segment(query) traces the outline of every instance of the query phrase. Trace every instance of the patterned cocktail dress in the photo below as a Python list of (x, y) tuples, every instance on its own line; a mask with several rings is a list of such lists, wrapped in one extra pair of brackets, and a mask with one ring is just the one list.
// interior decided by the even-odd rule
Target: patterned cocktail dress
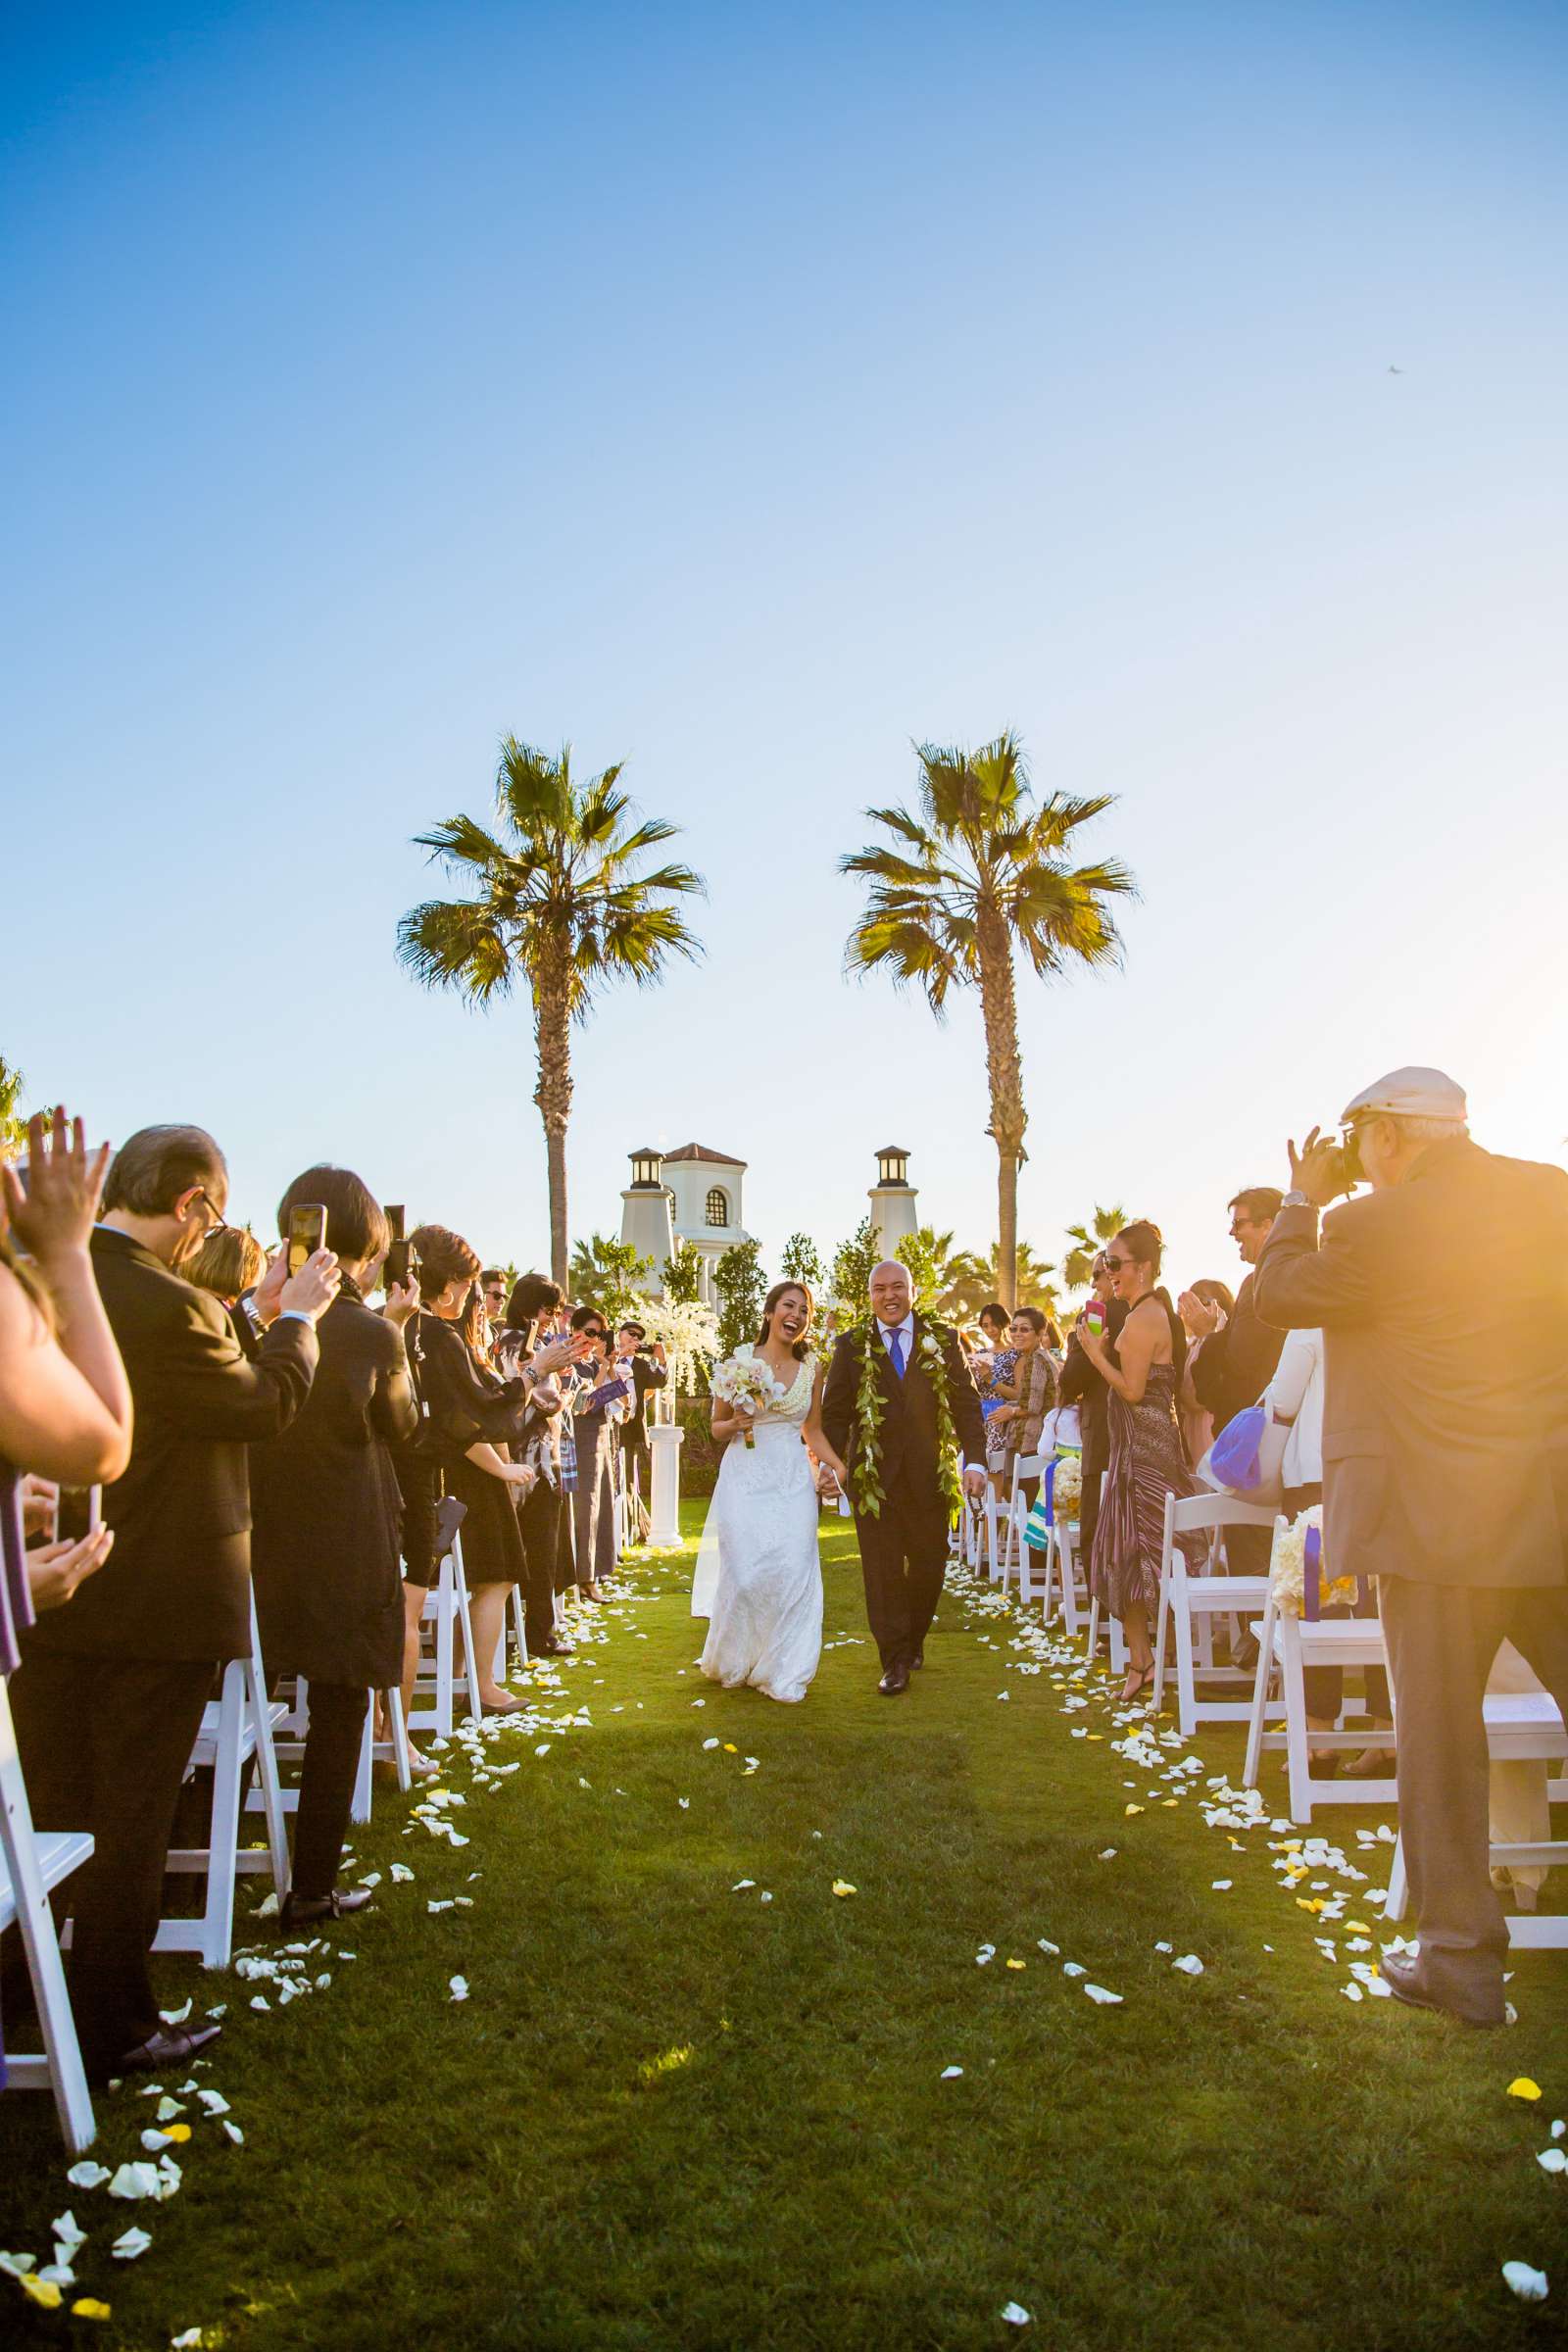
[[(1108, 1390), (1109, 1463), (1097, 1528), (1091, 1569), (1092, 1590), (1103, 1609), (1120, 1619), (1142, 1601), (1152, 1621), (1158, 1605), (1165, 1499), (1170, 1491), (1183, 1497), (1199, 1491), (1189, 1467), (1175, 1407), (1178, 1376), (1175, 1365), (1151, 1366), (1143, 1400), (1131, 1405), (1113, 1389)], [(1206, 1558), (1207, 1539), (1197, 1533), (1177, 1538), (1194, 1566)]]

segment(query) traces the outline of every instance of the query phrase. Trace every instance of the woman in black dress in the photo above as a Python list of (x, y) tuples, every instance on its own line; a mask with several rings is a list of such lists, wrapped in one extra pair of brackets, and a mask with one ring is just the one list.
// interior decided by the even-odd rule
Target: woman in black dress
[(319, 1361), (309, 1396), (284, 1433), (251, 1447), (252, 1563), (263, 1656), (269, 1675), (300, 1674), (309, 1684), (309, 1724), (302, 1766), (291, 1888), (279, 1919), (284, 1927), (353, 1911), (368, 1898), (366, 1890), (337, 1891), (335, 1882), (347, 1831), (367, 1709), (372, 1691), (396, 1688), (401, 1678), (404, 1623), (400, 1567), (401, 1498), (389, 1449), (410, 1438), (417, 1416), (402, 1334), (417, 1303), (413, 1283), (393, 1295), (383, 1315), (365, 1304), (389, 1242), (385, 1214), (360, 1179), (347, 1170), (318, 1165), (295, 1180), (278, 1206), (279, 1233), (287, 1237), (291, 1209), (304, 1202), (326, 1205), (328, 1244), (338, 1256), (342, 1288), (317, 1326)]
[[(1158, 1604), (1166, 1494), (1186, 1496), (1196, 1492), (1175, 1408), (1187, 1348), (1183, 1328), (1166, 1291), (1157, 1286), (1163, 1243), (1157, 1226), (1141, 1220), (1121, 1230), (1103, 1255), (1115, 1295), (1128, 1309), (1118, 1337), (1109, 1343), (1081, 1324), (1076, 1339), (1108, 1390), (1109, 1470), (1095, 1535), (1090, 1573), (1092, 1591), (1104, 1610), (1122, 1621), (1130, 1667), (1121, 1695), (1124, 1702), (1142, 1696), (1153, 1679), (1154, 1665), (1150, 1626)], [(1196, 1566), (1206, 1553), (1205, 1540), (1197, 1534), (1178, 1539)]]
[(530, 1657), (564, 1655), (573, 1645), (555, 1629), (555, 1595), (565, 1502), (560, 1460), (560, 1429), (565, 1398), (555, 1374), (587, 1349), (583, 1343), (552, 1336), (564, 1300), (560, 1287), (538, 1272), (522, 1275), (512, 1290), (494, 1353), (501, 1374), (530, 1379), (529, 1409), (519, 1444), (512, 1449), (534, 1475), (532, 1485), (517, 1499), (517, 1515), (527, 1566), (524, 1588), (525, 1635)]
[(531, 1470), (500, 1450), (522, 1439), (532, 1372), (503, 1382), (465, 1340), (462, 1328), (481, 1260), (463, 1237), (436, 1225), (421, 1225), (409, 1238), (417, 1254), (423, 1310), (417, 1319), (425, 1447), (440, 1469), (446, 1492), (466, 1505), (460, 1538), (469, 1597), (474, 1653), (472, 1664), (481, 1704), (496, 1712), (514, 1712), (527, 1702), (499, 1686), (494, 1673), (510, 1588), (526, 1584), (527, 1567), (513, 1495), (534, 1482)]

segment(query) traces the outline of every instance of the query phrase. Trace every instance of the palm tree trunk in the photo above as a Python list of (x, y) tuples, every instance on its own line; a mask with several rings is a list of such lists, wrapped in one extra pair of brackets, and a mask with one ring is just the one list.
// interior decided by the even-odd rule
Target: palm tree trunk
[(999, 1154), (999, 1240), (997, 1267), (1001, 1299), (1010, 1312), (1016, 1304), (1017, 1218), (1017, 1179), (1027, 1120), (1023, 1102), (1012, 953), (1004, 918), (999, 910), (982, 906), (977, 925), (977, 942), (981, 971), (981, 1003), (986, 1041), (992, 1132)]
[(538, 1075), (534, 1098), (540, 1111), (546, 1139), (551, 1245), (551, 1277), (564, 1291), (568, 1272), (568, 1216), (565, 1143), (572, 1094), (569, 1052), (570, 1019), (564, 957), (552, 957), (535, 981), (535, 1024)]

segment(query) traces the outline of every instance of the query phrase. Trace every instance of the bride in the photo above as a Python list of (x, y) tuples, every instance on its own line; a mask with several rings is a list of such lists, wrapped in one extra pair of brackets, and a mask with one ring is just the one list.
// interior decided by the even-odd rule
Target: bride
[(771, 1375), (779, 1395), (760, 1412), (714, 1397), (710, 1427), (726, 1448), (704, 1535), (693, 1587), (692, 1613), (710, 1620), (701, 1663), (703, 1674), (728, 1688), (750, 1684), (780, 1702), (804, 1699), (820, 1658), (823, 1598), (817, 1537), (817, 1494), (836, 1493), (846, 1469), (821, 1431), (819, 1412), (824, 1369), (809, 1348), (812, 1296), (800, 1282), (783, 1282), (767, 1293), (758, 1342), (734, 1352), (761, 1363)]

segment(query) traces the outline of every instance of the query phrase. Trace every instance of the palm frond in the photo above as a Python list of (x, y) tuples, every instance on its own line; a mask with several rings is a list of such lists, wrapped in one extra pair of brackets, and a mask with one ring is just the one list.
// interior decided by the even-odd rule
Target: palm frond
[(431, 901), (414, 908), (399, 921), (397, 954), (401, 962), (423, 986), (459, 988), (480, 1005), (510, 994), (513, 983), (513, 956), (505, 929), (495, 921), (487, 903)]

